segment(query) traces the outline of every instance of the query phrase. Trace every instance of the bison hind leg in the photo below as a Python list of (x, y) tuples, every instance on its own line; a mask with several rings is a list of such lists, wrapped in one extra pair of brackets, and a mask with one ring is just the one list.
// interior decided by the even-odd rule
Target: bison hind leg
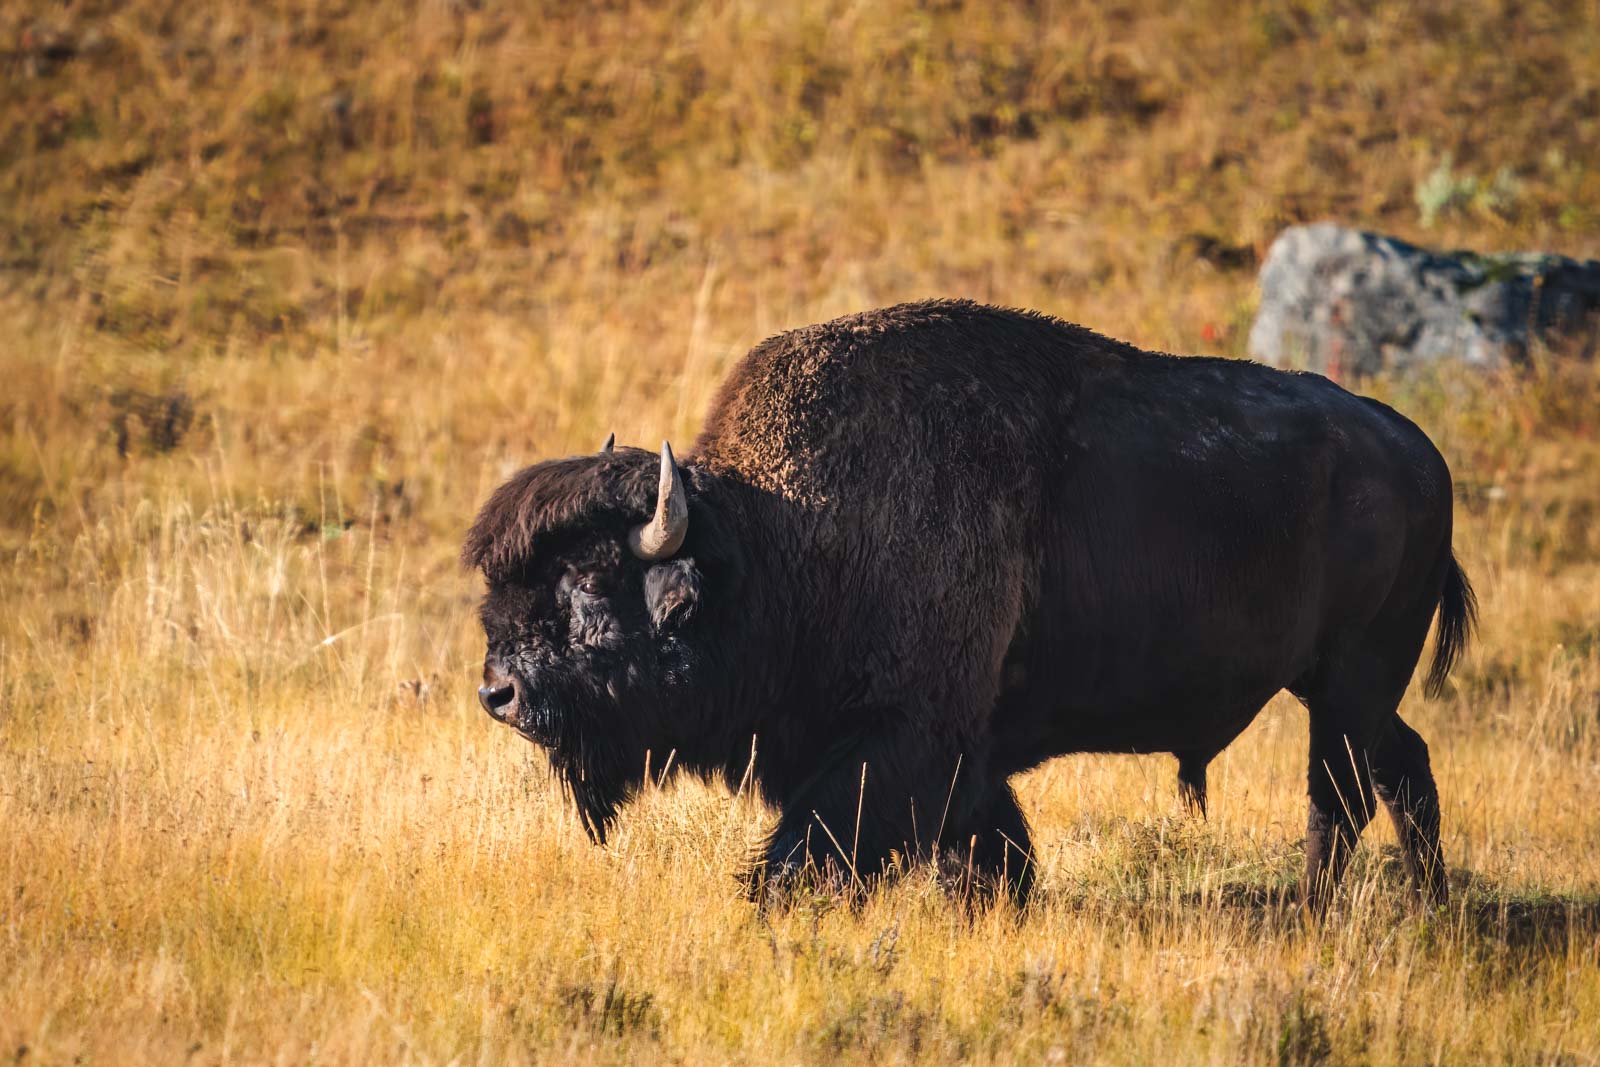
[(1419, 734), (1397, 716), (1377, 745), (1373, 774), (1377, 793), (1388, 809), (1395, 827), (1408, 873), (1428, 903), (1436, 907), (1448, 903), (1449, 891), (1445, 865), (1440, 845), (1440, 812), (1437, 788), (1431, 770), (1427, 745)]

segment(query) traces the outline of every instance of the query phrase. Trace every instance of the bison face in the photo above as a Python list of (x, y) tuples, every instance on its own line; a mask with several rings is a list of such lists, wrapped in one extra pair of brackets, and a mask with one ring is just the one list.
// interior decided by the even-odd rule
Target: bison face
[(690, 631), (701, 601), (702, 576), (694, 560), (682, 551), (688, 528), (688, 496), (669, 448), (662, 448), (654, 515), (640, 523), (636, 515), (650, 506), (640, 498), (655, 465), (650, 454), (631, 449), (578, 460), (553, 461), (523, 472), (493, 495), (469, 536), (464, 558), (482, 568), (489, 587), (480, 614), (488, 646), (479, 700), (490, 716), (543, 747), (574, 796), (587, 831), (600, 841), (617, 808), (641, 782), (650, 752), (662, 761), (676, 745), (675, 714), (696, 671)]
[(592, 538), (565, 551), (528, 563), (520, 573), (492, 582), (480, 613), (488, 645), (480, 701), (491, 716), (548, 749), (558, 750), (568, 742), (595, 744), (597, 731), (623, 738), (631, 732), (645, 736), (654, 731), (629, 727), (630, 708), (636, 718), (659, 707), (666, 692), (684, 681), (689, 666), (680, 631), (690, 622), (700, 601), (701, 577), (692, 559), (676, 559), (653, 563), (638, 562), (614, 539)]

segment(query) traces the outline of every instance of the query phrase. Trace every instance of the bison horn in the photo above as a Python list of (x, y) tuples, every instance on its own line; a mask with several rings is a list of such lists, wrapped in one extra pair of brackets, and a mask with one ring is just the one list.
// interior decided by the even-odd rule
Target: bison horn
[(658, 560), (667, 558), (674, 554), (682, 544), (687, 532), (689, 515), (686, 492), (668, 442), (663, 441), (657, 502), (654, 515), (649, 521), (630, 530), (628, 540), (630, 549), (642, 560)]
[(613, 452), (615, 441), (615, 432), (609, 434), (599, 450), (601, 454), (608, 454)]

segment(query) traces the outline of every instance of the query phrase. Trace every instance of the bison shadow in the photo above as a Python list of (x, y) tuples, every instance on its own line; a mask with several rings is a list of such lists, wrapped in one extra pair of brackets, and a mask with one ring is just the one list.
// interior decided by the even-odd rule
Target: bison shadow
[[(1485, 949), (1522, 955), (1546, 955), (1565, 952), (1569, 945), (1594, 962), (1600, 963), (1600, 895), (1515, 891), (1461, 868), (1451, 870), (1452, 902), (1442, 911), (1426, 918), (1442, 935), (1480, 942)], [(1213, 909), (1245, 918), (1254, 929), (1282, 929), (1298, 922), (1302, 914), (1299, 886), (1245, 881), (1231, 881), (1180, 897), (1184, 908)], [(1378, 877), (1403, 889), (1405, 884), (1399, 874), (1386, 870)], [(1428, 915), (1419, 905), (1413, 914)], [(1329, 917), (1337, 921), (1339, 905)]]
[(1480, 882), (1470, 889), (1464, 912), (1466, 930), (1486, 941), (1513, 951), (1533, 953), (1561, 952), (1570, 944), (1587, 941), (1586, 954), (1600, 963), (1600, 898), (1592, 895), (1532, 894), (1504, 893)]

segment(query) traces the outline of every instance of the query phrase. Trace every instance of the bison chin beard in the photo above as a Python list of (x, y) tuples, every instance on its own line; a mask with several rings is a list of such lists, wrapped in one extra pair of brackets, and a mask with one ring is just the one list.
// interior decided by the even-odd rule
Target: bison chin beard
[(632, 702), (625, 708), (602, 697), (597, 702), (542, 699), (538, 707), (525, 709), (517, 732), (544, 749), (553, 771), (564, 784), (575, 805), (587, 836), (595, 844), (605, 844), (609, 828), (615, 820), (620, 807), (633, 797), (645, 780), (648, 745), (638, 734), (639, 720), (657, 709), (638, 707)]

